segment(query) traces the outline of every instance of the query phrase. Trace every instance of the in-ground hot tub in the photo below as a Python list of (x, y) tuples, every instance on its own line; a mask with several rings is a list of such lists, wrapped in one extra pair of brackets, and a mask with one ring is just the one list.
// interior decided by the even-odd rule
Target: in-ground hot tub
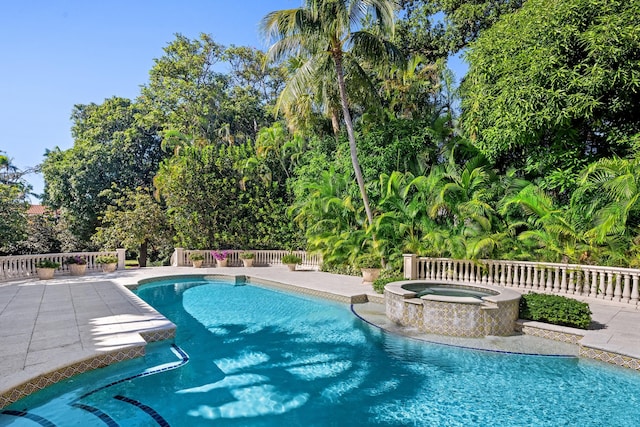
[(385, 296), (386, 314), (389, 319), (402, 325), (415, 327), (424, 332), (451, 336), (472, 337), (483, 337), (489, 335), (505, 336), (513, 334), (518, 316), (520, 294), (512, 290), (486, 285), (480, 285), (458, 282), (445, 284), (427, 280), (409, 280), (389, 283), (385, 287)]

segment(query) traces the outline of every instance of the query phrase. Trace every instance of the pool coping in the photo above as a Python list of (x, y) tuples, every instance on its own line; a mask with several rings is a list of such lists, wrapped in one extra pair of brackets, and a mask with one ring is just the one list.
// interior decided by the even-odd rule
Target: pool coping
[[(116, 273), (101, 281), (109, 281), (118, 287), (127, 291), (126, 295), (133, 305), (143, 306), (144, 310), (149, 310), (155, 320), (161, 317), (166, 323), (161, 327), (151, 324), (146, 328), (129, 332), (138, 334), (139, 341), (112, 351), (102, 352), (89, 356), (83, 355), (66, 364), (51, 367), (16, 384), (12, 384), (0, 391), (0, 409), (5, 407), (26, 396), (74, 375), (132, 358), (144, 356), (144, 348), (148, 342), (171, 339), (175, 336), (175, 326), (133, 293), (130, 288), (137, 288), (147, 281), (175, 277), (205, 277), (230, 278), (236, 280), (245, 280), (249, 283), (313, 296), (348, 304), (357, 304), (369, 302), (384, 304), (384, 296), (376, 293), (369, 287), (363, 289), (360, 278), (349, 276), (332, 275), (328, 273), (299, 271), (290, 273), (276, 267), (262, 268), (232, 268), (238, 272), (220, 272), (215, 269), (196, 269), (189, 267), (167, 269), (163, 271), (150, 269), (138, 275), (125, 275), (120, 276)], [(598, 339), (591, 339), (595, 344), (582, 342), (591, 332), (576, 329), (520, 320), (518, 324), (522, 333), (579, 345), (579, 357), (597, 360), (634, 370), (640, 370), (640, 355), (631, 354), (624, 351), (612, 351), (606, 339), (602, 339), (602, 345), (597, 344)], [(302, 284), (298, 283), (305, 276), (310, 283)], [(1, 286), (12, 286), (12, 283), (6, 283)], [(637, 316), (640, 320), (640, 312), (636, 311)], [(60, 278), (68, 282), (70, 278)], [(322, 275), (318, 281), (318, 275)]]

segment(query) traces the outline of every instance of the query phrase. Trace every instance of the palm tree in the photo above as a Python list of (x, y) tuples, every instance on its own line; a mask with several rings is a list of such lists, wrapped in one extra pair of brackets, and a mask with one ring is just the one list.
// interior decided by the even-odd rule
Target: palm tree
[[(291, 56), (300, 56), (306, 60), (290, 78), (281, 96), (294, 98), (296, 94), (302, 94), (330, 70), (334, 71), (338, 86), (343, 118), (347, 131), (353, 168), (360, 191), (369, 224), (373, 224), (373, 216), (359, 163), (345, 80), (345, 69), (349, 70), (350, 78), (366, 82), (366, 73), (361, 65), (360, 58), (378, 63), (382, 57), (397, 61), (400, 57), (394, 46), (380, 35), (393, 34), (396, 6), (396, 2), (392, 0), (306, 0), (304, 7), (271, 12), (264, 18), (261, 24), (262, 31), (268, 40), (276, 40), (267, 53), (267, 61), (278, 61)], [(360, 28), (366, 17), (371, 17), (371, 31)]]
[(588, 206), (588, 211), (593, 217), (593, 227), (587, 231), (587, 235), (599, 242), (604, 242), (608, 236), (626, 234), (629, 228), (637, 227), (640, 222), (640, 156), (631, 159), (613, 158), (602, 159), (588, 166), (583, 172), (579, 188), (574, 197), (574, 203), (580, 199), (592, 197), (592, 201)]

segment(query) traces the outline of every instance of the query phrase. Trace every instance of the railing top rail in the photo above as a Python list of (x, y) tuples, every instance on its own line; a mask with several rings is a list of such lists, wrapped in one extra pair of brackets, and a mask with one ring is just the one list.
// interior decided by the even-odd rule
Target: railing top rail
[(486, 264), (503, 264), (529, 266), (552, 268), (563, 268), (568, 270), (583, 271), (590, 271), (595, 270), (609, 272), (614, 272), (640, 275), (640, 269), (623, 267), (600, 266), (596, 265), (582, 264), (553, 263), (538, 261), (499, 260), (483, 259), (478, 260), (460, 259), (447, 258), (425, 257), (418, 257), (418, 260), (446, 261), (450, 262), (453, 261), (468, 262)]
[(0, 256), (0, 261), (5, 260), (25, 259), (42, 258), (66, 257), (75, 256), (86, 256), (108, 254), (117, 254), (117, 251), (103, 251), (81, 252), (73, 252), (57, 253), (35, 254), (18, 255)]

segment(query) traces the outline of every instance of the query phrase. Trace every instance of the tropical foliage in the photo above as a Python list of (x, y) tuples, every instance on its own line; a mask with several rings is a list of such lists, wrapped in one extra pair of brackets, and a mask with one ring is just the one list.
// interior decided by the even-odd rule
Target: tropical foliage
[[(267, 52), (245, 47), (224, 47), (205, 34), (193, 40), (179, 34), (156, 60), (137, 100), (112, 97), (101, 104), (77, 105), (72, 113), (74, 145), (70, 150), (51, 149), (42, 166), (46, 182), (44, 201), (59, 215), (41, 223), (25, 219), (27, 185), (6, 178), (16, 176), (7, 157), (0, 157), (0, 245), (5, 252), (34, 251), (38, 244), (24, 235), (43, 236), (43, 246), (65, 250), (122, 245), (143, 255), (148, 244), (152, 259), (166, 257), (172, 245), (188, 248), (305, 249), (322, 253), (326, 270), (355, 273), (356, 263), (373, 253), (393, 276), (401, 266), (402, 253), (472, 259), (499, 258), (631, 266), (640, 266), (640, 27), (638, 2), (594, 0), (440, 0), (306, 0), (301, 7), (268, 13), (260, 27), (272, 43)], [(459, 88), (445, 61), (462, 50), (470, 66)]]
[(11, 252), (11, 246), (19, 242), (25, 237), (28, 224), (26, 214), (28, 205), (27, 200), (28, 192), (30, 188), (24, 179), (24, 172), (19, 171), (17, 167), (13, 165), (10, 158), (4, 154), (0, 154), (0, 254), (3, 253)]

